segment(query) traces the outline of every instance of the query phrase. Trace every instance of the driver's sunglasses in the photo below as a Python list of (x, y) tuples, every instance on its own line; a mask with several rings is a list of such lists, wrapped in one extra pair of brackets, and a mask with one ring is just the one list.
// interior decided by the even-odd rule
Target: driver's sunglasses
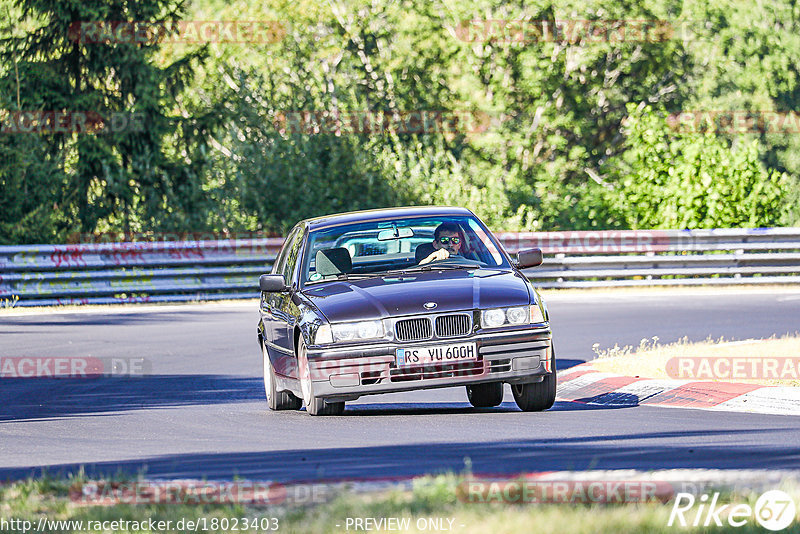
[(439, 237), (439, 242), (444, 245), (450, 244), (451, 243), (455, 245), (456, 245), (460, 244), (461, 240), (459, 237)]

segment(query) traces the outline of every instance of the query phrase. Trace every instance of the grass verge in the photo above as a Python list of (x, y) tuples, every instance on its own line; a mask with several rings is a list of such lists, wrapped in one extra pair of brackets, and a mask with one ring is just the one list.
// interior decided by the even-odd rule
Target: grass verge
[[(753, 517), (742, 528), (726, 524), (726, 513), (720, 514), (723, 526), (692, 527), (691, 522), (698, 511), (697, 506), (686, 515), (688, 527), (668, 526), (673, 501), (620, 504), (604, 504), (579, 502), (526, 504), (478, 503), (465, 502), (463, 488), (464, 479), (453, 475), (416, 479), (411, 489), (390, 489), (369, 493), (339, 492), (326, 501), (311, 505), (259, 507), (227, 504), (123, 504), (92, 506), (81, 503), (70, 493), (81, 480), (64, 481), (40, 479), (14, 483), (0, 487), (0, 519), (26, 521), (35, 526), (44, 516), (48, 521), (46, 532), (100, 532), (104, 526), (87, 523), (115, 521), (142, 522), (149, 520), (171, 522), (172, 528), (151, 530), (149, 526), (131, 528), (130, 524), (110, 528), (116, 532), (171, 532), (196, 530), (191, 528), (175, 528), (181, 520), (201, 522), (197, 532), (272, 531), (310, 534), (332, 532), (377, 531), (429, 532), (439, 530), (468, 534), (537, 532), (543, 534), (588, 534), (610, 532), (622, 534), (684, 532), (746, 533), (763, 532)], [(364, 529), (354, 527), (353, 519), (393, 518), (405, 528)], [(758, 493), (721, 493), (718, 503), (746, 504), (755, 509)], [(800, 492), (796, 486), (784, 484), (782, 488), (800, 506)], [(242, 528), (242, 518), (257, 519), (258, 528)], [(52, 521), (83, 521), (81, 525), (54, 525)], [(0, 525), (0, 532), (19, 532), (20, 528), (12, 528)], [(797, 532), (797, 517), (786, 532)], [(233, 529), (233, 520), (241, 522)]]

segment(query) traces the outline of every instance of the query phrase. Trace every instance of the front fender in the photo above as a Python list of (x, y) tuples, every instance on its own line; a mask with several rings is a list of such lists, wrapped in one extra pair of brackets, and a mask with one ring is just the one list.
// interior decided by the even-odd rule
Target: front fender
[(257, 326), (257, 333), (259, 345), (265, 338), (265, 326), (264, 328), (263, 320), (260, 319)]
[(549, 322), (550, 321), (548, 308), (545, 301), (541, 296), (540, 292), (536, 287), (531, 284), (530, 286), (535, 296), (535, 301), (539, 306), (545, 321)]
[(297, 335), (298, 329), (307, 346), (313, 345), (314, 337), (319, 326), (327, 322), (322, 316), (322, 314), (314, 308), (304, 304), (299, 305), (299, 315), (298, 320), (295, 326), (295, 351), (296, 353)]

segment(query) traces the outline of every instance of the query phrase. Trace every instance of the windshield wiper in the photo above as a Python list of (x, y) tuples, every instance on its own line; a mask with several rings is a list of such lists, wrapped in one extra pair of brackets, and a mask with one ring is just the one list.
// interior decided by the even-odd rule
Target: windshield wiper
[(429, 263), (429, 264), (413, 266), (405, 269), (401, 269), (392, 271), (388, 271), (383, 274), (401, 274), (411, 272), (420, 272), (438, 270), (449, 270), (472, 269), (479, 269), (482, 267), (477, 264), (445, 264)]
[(317, 280), (310, 280), (306, 282), (307, 285), (325, 282), (354, 280), (358, 280), (379, 277), (405, 274), (415, 272), (424, 272), (438, 270), (480, 269), (482, 267), (477, 264), (442, 264), (433, 263), (429, 264), (413, 266), (405, 269), (400, 269), (370, 273), (340, 273), (334, 278), (325, 278)]
[(385, 273), (340, 273), (334, 278), (322, 278), (315, 280), (308, 280), (305, 285), (311, 285), (326, 282), (342, 281), (353, 280), (365, 279), (383, 275)]

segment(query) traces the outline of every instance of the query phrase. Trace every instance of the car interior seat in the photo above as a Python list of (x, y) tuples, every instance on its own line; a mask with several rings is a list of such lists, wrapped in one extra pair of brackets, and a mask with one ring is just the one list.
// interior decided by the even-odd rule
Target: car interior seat
[(416, 247), (415, 252), (415, 260), (417, 264), (436, 250), (432, 243), (422, 243)]
[(340, 274), (346, 274), (352, 272), (352, 259), (347, 249), (342, 247), (318, 250), (315, 257), (315, 268), (316, 272), (323, 276), (336, 276)]

